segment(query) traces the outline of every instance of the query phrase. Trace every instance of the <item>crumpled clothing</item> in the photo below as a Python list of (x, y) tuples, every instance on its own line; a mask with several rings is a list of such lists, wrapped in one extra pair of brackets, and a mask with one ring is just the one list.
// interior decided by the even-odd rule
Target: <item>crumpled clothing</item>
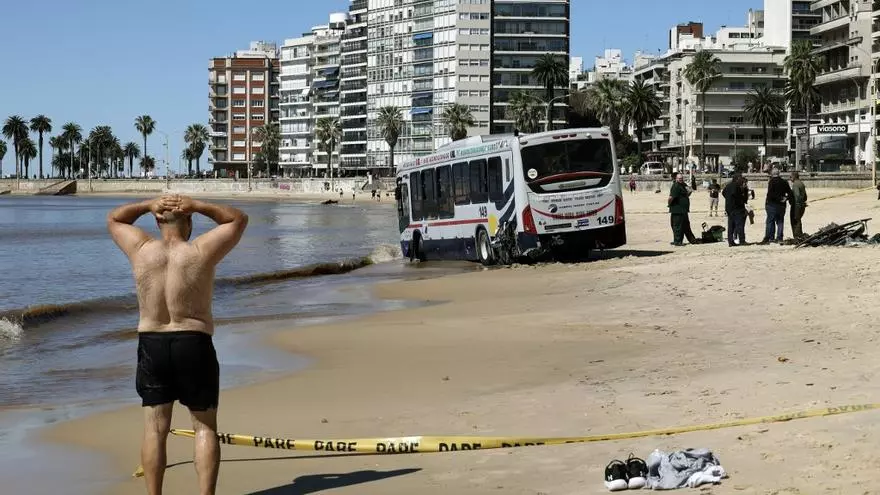
[(648, 468), (647, 488), (658, 490), (676, 489), (686, 487), (695, 487), (709, 483), (718, 483), (721, 479), (726, 477), (726, 473), (721, 465), (719, 460), (709, 449), (688, 449), (669, 453), (656, 450), (649, 456), (646, 463)]

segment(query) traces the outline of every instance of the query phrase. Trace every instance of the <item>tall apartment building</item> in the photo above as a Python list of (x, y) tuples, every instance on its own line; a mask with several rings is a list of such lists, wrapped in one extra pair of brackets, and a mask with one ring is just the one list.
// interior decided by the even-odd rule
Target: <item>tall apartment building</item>
[(487, 132), (489, 116), (490, 12), (488, 0), (453, 1), (449, 0), (367, 0), (367, 99), (367, 164), (372, 170), (389, 172), (389, 146), (382, 137), (376, 121), (380, 107), (395, 106), (401, 110), (405, 124), (395, 148), (395, 162), (399, 163), (429, 153), (450, 141), (442, 119), (443, 109), (455, 102), (470, 106), (477, 125), (470, 133)]
[(253, 139), (253, 129), (279, 120), (279, 65), (277, 47), (274, 43), (252, 42), (249, 49), (238, 51), (229, 56), (213, 58), (209, 63), (209, 115), (210, 137), (208, 161), (221, 176), (245, 176), (255, 161), (255, 155), (260, 152), (261, 143)]
[(820, 38), (820, 46), (815, 52), (822, 55), (822, 69), (814, 84), (821, 96), (820, 115), (823, 124), (837, 124), (837, 126), (813, 125), (810, 132), (813, 151), (811, 152), (812, 170), (832, 170), (846, 164), (833, 157), (844, 153), (858, 164), (863, 163), (869, 157), (865, 152), (872, 125), (868, 118), (870, 111), (868, 95), (868, 82), (872, 69), (872, 20), (873, 2), (869, 0), (818, 0), (811, 4), (812, 11), (821, 15), (821, 22), (811, 28), (810, 33)]
[[(491, 103), (492, 111), (490, 121), (492, 134), (513, 132), (514, 120), (507, 110), (510, 94), (521, 91), (532, 93), (542, 99), (546, 99), (544, 86), (530, 74), (539, 56), (548, 53), (554, 54), (567, 62), (570, 55), (570, 0), (537, 0), (525, 2), (518, 0), (493, 0), (491, 4), (492, 36), (492, 61), (491, 70), (492, 80)], [(552, 119), (554, 126), (565, 122), (565, 107), (563, 99), (569, 88), (564, 85), (555, 90), (553, 97), (561, 99), (555, 101)], [(545, 117), (540, 125), (547, 123)]]
[(349, 10), (348, 23), (342, 37), (340, 79), (340, 119), (343, 133), (340, 151), (340, 167), (343, 174), (358, 174), (368, 170), (366, 155), (367, 137), (367, 0), (352, 0)]
[(810, 33), (812, 28), (821, 22), (821, 13), (811, 11), (812, 0), (764, 0), (764, 31), (762, 37), (765, 44), (772, 46), (782, 46), (788, 48), (797, 41), (805, 40), (813, 42), (818, 48), (819, 45), (819, 37)]
[[(313, 27), (311, 31), (298, 38), (286, 40), (281, 49), (281, 82), (280, 113), (281, 128), (280, 163), (285, 176), (326, 176), (328, 165), (326, 151), (320, 150), (314, 131), (317, 120), (325, 116), (337, 117), (339, 113), (339, 76), (341, 57), (341, 37), (349, 17), (344, 13), (330, 14), (328, 24)], [(333, 150), (332, 165), (335, 171), (338, 167), (339, 146)]]
[[(655, 121), (648, 124), (643, 135), (643, 151), (649, 153), (654, 152), (653, 159), (663, 156), (663, 146), (670, 142), (670, 92), (669, 57), (652, 57), (637, 53), (634, 62), (633, 80), (643, 81), (654, 90), (661, 102), (661, 116)], [(670, 151), (668, 156), (680, 156), (676, 151)], [(677, 128), (678, 133), (682, 130)]]

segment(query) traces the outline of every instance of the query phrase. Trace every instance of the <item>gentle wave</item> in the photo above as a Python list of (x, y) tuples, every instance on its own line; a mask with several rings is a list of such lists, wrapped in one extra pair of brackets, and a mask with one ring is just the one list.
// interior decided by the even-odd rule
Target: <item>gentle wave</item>
[[(4, 311), (0, 311), (0, 339), (18, 338), (24, 328), (45, 323), (64, 317), (76, 314), (84, 314), (117, 313), (137, 310), (137, 299), (133, 293), (122, 296), (95, 299), (56, 305), (41, 305)], [(314, 264), (291, 269), (233, 277), (216, 279), (216, 286), (239, 286), (271, 283), (313, 277), (343, 274), (374, 264), (389, 262), (402, 257), (399, 246), (389, 245), (379, 245), (368, 256), (335, 262)]]

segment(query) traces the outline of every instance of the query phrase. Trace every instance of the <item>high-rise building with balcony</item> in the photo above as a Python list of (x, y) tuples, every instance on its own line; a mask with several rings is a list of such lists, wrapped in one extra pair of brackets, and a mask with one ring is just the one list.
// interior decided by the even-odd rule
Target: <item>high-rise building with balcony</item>
[[(514, 131), (514, 117), (508, 111), (508, 102), (512, 93), (527, 92), (543, 100), (547, 99), (545, 86), (533, 77), (531, 73), (539, 57), (547, 53), (556, 55), (567, 64), (570, 56), (570, 0), (536, 0), (532, 1), (510, 0), (493, 0), (491, 4), (492, 34), (492, 57), (491, 72), (492, 80), (490, 125), (492, 133), (508, 133)], [(569, 89), (567, 84), (562, 84), (553, 91), (554, 107), (551, 119), (554, 125), (565, 123), (565, 106), (564, 97)], [(541, 120), (542, 129), (546, 122), (546, 117)]]
[[(283, 174), (290, 176), (300, 176), (327, 175), (328, 164), (326, 151), (319, 149), (319, 144), (315, 138), (315, 128), (317, 120), (323, 117), (339, 117), (339, 83), (341, 56), (341, 37), (345, 30), (348, 17), (345, 13), (330, 14), (329, 24), (316, 26), (302, 37), (286, 40), (281, 49), (281, 95), (280, 99), (281, 141), (279, 156)], [(339, 165), (339, 144), (332, 152), (334, 176)]]
[(210, 137), (208, 161), (220, 176), (244, 176), (253, 165), (262, 143), (253, 140), (253, 132), (256, 128), (279, 120), (279, 65), (277, 47), (274, 43), (252, 42), (249, 49), (238, 51), (229, 56), (213, 58), (209, 63), (209, 115)]
[(340, 95), (340, 119), (343, 133), (340, 151), (340, 167), (343, 174), (359, 174), (368, 170), (366, 157), (367, 135), (367, 0), (352, 0), (349, 8), (348, 23), (341, 42)]
[(395, 147), (395, 164), (429, 153), (450, 141), (442, 117), (445, 108), (454, 103), (468, 105), (477, 124), (470, 134), (488, 133), (490, 84), (490, 3), (486, 1), (412, 0), (368, 0), (367, 17), (367, 115), (367, 163), (369, 168), (384, 174), (390, 174), (389, 145), (382, 136), (376, 121), (380, 107), (393, 106), (401, 109), (404, 125)]
[[(872, 68), (872, 18), (873, 2), (869, 0), (816, 0), (811, 5), (812, 11), (821, 15), (821, 22), (811, 28), (811, 34), (819, 37), (821, 46), (814, 51), (821, 56), (822, 68), (814, 84), (820, 95), (821, 101), (819, 115), (823, 124), (836, 124), (835, 126), (811, 125), (811, 170), (835, 170), (842, 166), (846, 168), (860, 165), (865, 159), (865, 145), (869, 140), (871, 124), (869, 120), (868, 81)], [(842, 154), (849, 157), (845, 160), (835, 159)]]

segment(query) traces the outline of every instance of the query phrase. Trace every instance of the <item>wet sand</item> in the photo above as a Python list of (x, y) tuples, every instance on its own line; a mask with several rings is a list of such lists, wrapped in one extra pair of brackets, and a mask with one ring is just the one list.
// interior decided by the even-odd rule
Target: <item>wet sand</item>
[[(312, 368), (265, 383), (228, 390), (221, 395), (220, 424), (224, 432), (317, 439), (428, 434), (546, 436), (601, 434), (714, 422), (841, 404), (877, 402), (880, 342), (875, 331), (880, 314), (874, 290), (880, 280), (880, 247), (799, 249), (774, 245), (729, 248), (723, 243), (672, 248), (664, 193), (626, 195), (629, 245), (582, 264), (526, 266), (385, 284), (376, 287), (379, 297), (430, 302), (423, 307), (275, 334), (268, 344), (314, 359)], [(408, 456), (338, 456), (224, 446), (219, 493), (309, 493), (337, 488), (333, 493), (372, 494), (407, 493), (479, 493), (550, 494), (605, 493), (601, 474), (607, 461), (634, 453), (645, 458), (653, 449), (707, 447), (714, 450), (732, 477), (711, 494), (871, 493), (879, 481), (874, 450), (880, 438), (876, 411), (848, 415), (663, 437), (575, 445)], [(139, 462), (141, 410), (132, 406), (64, 423), (46, 432), (44, 438), (106, 455), (107, 463), (88, 475), (109, 483), (107, 493), (143, 493), (142, 482), (128, 477)], [(810, 233), (827, 224), (877, 216), (869, 225), (871, 235), (880, 229), (876, 192), (815, 190), (806, 214), (803, 227)], [(170, 437), (167, 493), (192, 493), (195, 489), (190, 439)], [(725, 225), (727, 219), (705, 217), (705, 191), (697, 191), (691, 223), (696, 232), (703, 221)], [(749, 241), (759, 241), (763, 233), (763, 212), (758, 212), (755, 225), (746, 225)], [(173, 426), (188, 428), (186, 411), (177, 409)]]

